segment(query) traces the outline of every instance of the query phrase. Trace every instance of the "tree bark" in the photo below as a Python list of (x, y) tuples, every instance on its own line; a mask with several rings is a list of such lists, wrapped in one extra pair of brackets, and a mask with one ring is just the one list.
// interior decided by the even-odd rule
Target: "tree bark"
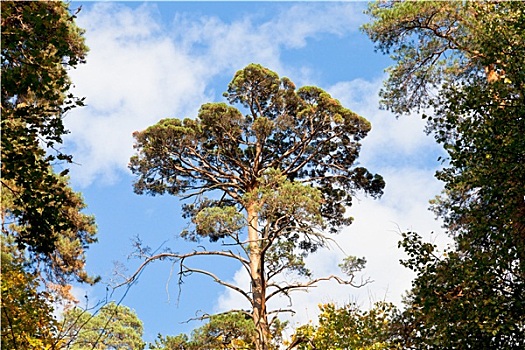
[(268, 346), (270, 339), (270, 332), (267, 318), (266, 301), (266, 282), (264, 276), (264, 255), (261, 248), (261, 243), (258, 231), (258, 214), (255, 207), (255, 203), (251, 203), (247, 208), (248, 230), (248, 235), (250, 250), (249, 249), (250, 261), (251, 286), (253, 298), (253, 320), (257, 332), (255, 342), (256, 350), (268, 350)]

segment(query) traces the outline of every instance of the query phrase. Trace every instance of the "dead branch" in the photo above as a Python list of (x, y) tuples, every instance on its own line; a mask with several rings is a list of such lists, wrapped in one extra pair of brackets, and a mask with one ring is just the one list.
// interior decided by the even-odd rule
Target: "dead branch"
[(186, 259), (197, 256), (220, 256), (232, 258), (241, 262), (245, 268), (249, 268), (249, 261), (245, 258), (230, 251), (193, 251), (193, 252), (185, 254), (174, 253), (170, 252), (165, 252), (146, 257), (145, 259), (132, 275), (125, 279), (125, 281), (113, 287), (115, 289), (127, 284), (130, 284), (136, 281), (141, 272), (145, 269), (147, 265), (157, 260), (162, 260), (169, 259), (182, 262)]
[(248, 293), (244, 291), (240, 288), (230, 283), (224, 281), (214, 274), (209, 271), (195, 268), (190, 268), (183, 264), (183, 259), (181, 262), (181, 273), (180, 271), (181, 276), (193, 273), (197, 273), (205, 275), (210, 277), (216, 282), (239, 293), (245, 297), (252, 305), (253, 303), (252, 299)]
[(336, 275), (329, 275), (331, 276), (317, 278), (304, 283), (291, 284), (283, 287), (277, 284), (273, 283), (267, 285), (268, 288), (272, 287), (277, 289), (271, 293), (266, 297), (266, 301), (277, 295), (281, 294), (288, 295), (292, 291), (304, 291), (309, 288), (316, 287), (316, 284), (322, 281), (334, 280), (341, 284), (345, 285), (349, 285), (356, 288), (359, 288), (369, 283), (371, 281), (368, 279), (363, 281), (359, 284), (354, 284), (354, 276), (349, 276), (351, 277), (348, 281)]

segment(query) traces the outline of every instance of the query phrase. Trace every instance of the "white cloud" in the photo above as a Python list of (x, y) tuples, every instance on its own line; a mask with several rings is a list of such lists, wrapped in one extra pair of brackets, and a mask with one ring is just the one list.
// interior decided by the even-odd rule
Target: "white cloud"
[(289, 70), (298, 73), (302, 70), (297, 67), (284, 67), (281, 60), (282, 49), (301, 48), (307, 45), (308, 40), (314, 40), (324, 34), (337, 35), (341, 36), (357, 29), (364, 20), (364, 16), (355, 4), (307, 4), (295, 5), (278, 13), (270, 20), (261, 23), (258, 14), (250, 14), (228, 24), (217, 17), (199, 17), (189, 14), (181, 14), (177, 16), (173, 26), (177, 31), (175, 36), (189, 52), (199, 48), (206, 54), (199, 57), (213, 67), (224, 68), (234, 71), (252, 62), (260, 63), (282, 74), (287, 74)]
[(322, 6), (307, 6), (297, 5), (282, 13), (273, 21), (262, 26), (262, 29), (287, 48), (299, 48), (305, 46), (308, 38), (318, 38), (321, 33), (341, 36), (348, 33), (348, 31), (356, 31), (361, 24), (365, 22), (366, 18), (361, 9), (355, 4), (341, 4), (337, 6), (333, 3)]
[(134, 10), (121, 6), (100, 3), (94, 5), (92, 9), (79, 19), (79, 25), (87, 29), (86, 36), (90, 51), (87, 64), (70, 73), (76, 86), (75, 93), (79, 96), (86, 96), (87, 107), (74, 110), (65, 122), (71, 131), (71, 136), (67, 141), (73, 148), (74, 159), (83, 166), (73, 168), (73, 180), (88, 186), (98, 175), (107, 180), (115, 180), (119, 170), (124, 170), (132, 152), (132, 132), (147, 127), (161, 118), (195, 112), (201, 100), (205, 98), (205, 82), (202, 78), (203, 70), (184, 52), (179, 50), (166, 35), (162, 34), (152, 16), (152, 7), (144, 5)]
[[(230, 310), (237, 309), (249, 310), (251, 307), (248, 301), (242, 296), (237, 292), (230, 289), (226, 289), (224, 294), (220, 295), (217, 303), (215, 312), (221, 312)], [(230, 281), (233, 285), (237, 286), (246, 291), (250, 290), (250, 279), (245, 269), (239, 269), (234, 275), (232, 281)]]
[[(340, 82), (328, 89), (333, 97), (339, 99), (342, 104), (369, 120), (372, 124), (372, 131), (364, 140), (360, 161), (365, 162), (373, 158), (381, 164), (398, 164), (401, 156), (414, 155), (429, 151), (433, 154), (440, 152), (440, 148), (435, 144), (434, 140), (423, 132), (426, 122), (418, 116), (403, 116), (398, 119), (388, 111), (379, 109), (379, 91), (386, 76), (374, 81), (369, 81), (358, 79), (348, 82)], [(429, 157), (422, 154), (420, 158), (411, 161), (428, 161)], [(431, 159), (432, 164), (437, 159)]]

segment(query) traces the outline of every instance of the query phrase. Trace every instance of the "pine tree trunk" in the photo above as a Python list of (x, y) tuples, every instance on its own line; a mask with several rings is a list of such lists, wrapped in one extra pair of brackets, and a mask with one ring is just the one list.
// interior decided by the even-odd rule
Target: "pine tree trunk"
[(250, 249), (250, 265), (251, 283), (253, 302), (253, 320), (257, 334), (255, 340), (256, 350), (269, 350), (270, 332), (267, 319), (266, 304), (266, 282), (264, 276), (264, 257), (261, 248), (261, 243), (258, 231), (258, 215), (255, 209), (255, 202), (247, 208), (248, 220), (248, 234)]

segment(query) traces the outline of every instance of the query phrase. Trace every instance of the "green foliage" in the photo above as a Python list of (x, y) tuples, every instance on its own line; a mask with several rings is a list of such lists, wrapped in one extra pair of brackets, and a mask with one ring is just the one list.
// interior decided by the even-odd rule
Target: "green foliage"
[(231, 234), (237, 232), (245, 226), (244, 216), (236, 210), (236, 208), (232, 206), (226, 206), (224, 207), (208, 207), (201, 209), (194, 218), (193, 222), (195, 223), (197, 235), (204, 237), (209, 236), (211, 241), (215, 241), (227, 234)]
[(175, 336), (165, 336), (165, 337), (160, 334), (158, 334), (157, 338), (154, 343), (149, 343), (149, 349), (154, 350), (192, 350), (187, 334), (182, 334)]
[(291, 181), (279, 170), (274, 168), (270, 168), (265, 171), (263, 175), (257, 179), (258, 185), (254, 191), (247, 193), (244, 197), (244, 203), (257, 203), (255, 208), (262, 220), (266, 220), (272, 222), (285, 218), (288, 223), (310, 222), (310, 226), (324, 228), (323, 223), (323, 219), (320, 210), (320, 205), (323, 201), (322, 193), (319, 189), (311, 186), (304, 186), (300, 181)]
[(415, 348), (483, 348), (516, 349), (525, 347), (525, 150), (525, 98), (523, 92), (525, 88), (525, 5), (521, 2), (392, 2), (371, 5), (369, 12), (375, 21), (364, 28), (381, 51), (391, 53), (396, 63), (382, 93), (384, 107), (400, 114), (427, 108), (428, 131), (432, 132), (448, 153), (447, 167), (437, 173), (437, 177), (445, 182), (445, 192), (433, 202), (433, 209), (444, 221), (455, 242), (455, 247), (440, 258), (432, 245), (422, 242), (417, 235), (407, 234), (401, 244), (411, 256), (405, 264), (416, 271), (417, 275), (408, 303), (403, 341)]
[(292, 339), (292, 344), (296, 345), (298, 349), (304, 350), (313, 349), (335, 349), (381, 350), (394, 349), (393, 345), (390, 342), (390, 329), (392, 320), (398, 311), (392, 304), (382, 302), (376, 304), (370, 311), (361, 311), (356, 305), (352, 304), (339, 308), (332, 304), (328, 304), (320, 305), (319, 326), (306, 325), (297, 329)]
[(83, 63), (87, 49), (82, 36), (83, 32), (75, 25), (73, 17), (64, 3), (43, 1), (25, 2), (2, 1), (2, 27), (1, 46), (2, 66), (1, 109), (2, 115), (1, 126), (2, 216), (3, 232), (14, 238), (20, 250), (27, 250), (35, 262), (44, 262), (50, 278), (56, 278), (60, 284), (72, 275), (81, 281), (94, 282), (84, 271), (84, 251), (90, 243), (94, 242), (95, 229), (93, 218), (80, 213), (85, 206), (80, 196), (71, 190), (64, 175), (67, 171), (57, 174), (51, 168), (58, 162), (71, 162), (71, 157), (56, 150), (66, 132), (62, 120), (66, 112), (83, 102), (68, 93), (71, 83), (67, 74), (69, 69)]
[(191, 335), (191, 340), (186, 334), (181, 334), (174, 337), (170, 336), (163, 337), (159, 334), (154, 344), (150, 344), (150, 349), (165, 350), (190, 350), (207, 349), (211, 350), (228, 349), (253, 349), (254, 345), (253, 341), (255, 334), (255, 329), (252, 318), (250, 316), (240, 312), (231, 312), (229, 313), (211, 316), (206, 324), (194, 330)]
[(52, 169), (60, 163), (71, 162), (71, 157), (57, 150), (66, 131), (62, 119), (69, 110), (82, 104), (82, 100), (74, 97), (69, 91), (71, 84), (67, 71), (83, 62), (87, 51), (81, 31), (75, 24), (66, 4), (59, 2), (42, 1), (28, 2), (2, 1), (1, 6), (1, 72), (2, 76), (1, 97), (1, 173), (2, 261), (2, 348), (15, 349), (56, 349), (63, 346), (58, 333), (58, 325), (52, 314), (52, 302), (72, 300), (68, 283), (73, 279), (83, 282), (95, 283), (85, 270), (85, 251), (90, 243), (95, 242), (96, 229), (93, 217), (80, 213), (85, 207), (82, 197), (70, 188), (65, 170), (58, 174)]
[(426, 246), (430, 249), (423, 254), (414, 254), (412, 259), (417, 261), (418, 267), (407, 261), (403, 262), (414, 269), (418, 274), (411, 291), (406, 300), (408, 307), (397, 320), (393, 330), (397, 335), (397, 342), (408, 348), (450, 348), (477, 348), (520, 349), (523, 343), (522, 304), (517, 293), (510, 288), (509, 284), (500, 284), (503, 267), (498, 266), (492, 270), (487, 268), (485, 258), (480, 254), (476, 259), (462, 252), (452, 251), (441, 254), (427, 243), (423, 243), (418, 235), (411, 233), (405, 236), (403, 244), (411, 247)]
[(340, 269), (341, 268), (342, 272), (349, 276), (353, 276), (356, 272), (358, 272), (365, 268), (366, 263), (366, 259), (364, 258), (358, 258), (354, 256), (349, 256), (344, 259), (343, 263), (339, 264)]
[(233, 312), (210, 317), (208, 323), (192, 332), (192, 340), (202, 348), (204, 347), (220, 349), (251, 349), (255, 346), (253, 342), (255, 333), (255, 329), (252, 318), (243, 313), (237, 312)]
[(96, 314), (91, 314), (77, 307), (69, 310), (64, 313), (61, 327), (64, 334), (64, 341), (67, 345), (67, 348), (72, 350), (103, 349), (112, 349), (141, 350), (145, 348), (145, 344), (142, 339), (143, 331), (143, 326), (141, 321), (133, 310), (125, 306), (114, 304), (116, 303), (112, 302), (102, 307)]
[[(96, 227), (93, 216), (86, 215), (81, 212), (86, 206), (80, 194), (74, 192), (67, 184), (67, 179), (54, 173), (55, 183), (50, 190), (59, 189), (63, 197), (60, 202), (55, 202), (56, 198), (47, 202), (45, 206), (55, 206), (60, 208), (61, 212), (75, 227), (64, 227), (59, 224), (54, 229), (54, 249), (52, 253), (44, 254), (29, 250), (33, 262), (40, 261), (45, 263), (44, 273), (48, 280), (61, 284), (66, 284), (72, 275), (79, 281), (93, 283), (94, 279), (88, 275), (84, 269), (85, 263), (85, 250), (88, 244), (95, 242)], [(19, 239), (23, 234), (25, 226), (16, 220), (16, 214), (24, 210), (23, 206), (14, 199), (17, 188), (9, 181), (2, 179), (2, 183), (11, 185), (9, 190), (2, 190), (2, 216), (3, 220), (2, 227), (3, 233), (13, 238), (19, 243)], [(38, 264), (29, 264), (26, 268), (37, 269)], [(20, 244), (17, 244), (17, 249), (21, 248)], [(42, 235), (43, 240), (48, 239)], [(35, 237), (35, 242), (40, 238)]]

